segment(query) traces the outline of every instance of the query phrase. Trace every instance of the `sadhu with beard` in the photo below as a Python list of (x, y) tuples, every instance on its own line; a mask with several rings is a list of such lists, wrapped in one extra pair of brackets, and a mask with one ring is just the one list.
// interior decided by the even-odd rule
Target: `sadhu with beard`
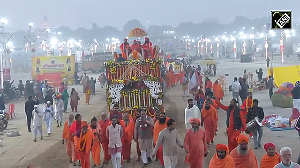
[(242, 134), (240, 134), (237, 138), (238, 146), (234, 149), (231, 151), (230, 155), (234, 160), (235, 164), (235, 168), (258, 168), (257, 158), (252, 150), (248, 145), (249, 140), (248, 137)]
[[(153, 133), (154, 146), (156, 146), (156, 145), (159, 135), (160, 132), (167, 127), (167, 122), (169, 119), (169, 118), (165, 116), (167, 115), (165, 113), (161, 112), (159, 116), (159, 118), (155, 123)], [(161, 145), (158, 150), (156, 154), (156, 159), (159, 159), (162, 166), (164, 164), (163, 157), (163, 150), (162, 145)]]
[(134, 130), (135, 123), (134, 122), (132, 118), (128, 112), (124, 113), (123, 117), (124, 131), (122, 139), (122, 155), (124, 160), (127, 160), (128, 163), (130, 163), (131, 145), (131, 142), (133, 138)]
[(217, 130), (217, 125), (218, 119), (217, 110), (211, 105), (209, 101), (206, 101), (204, 108), (202, 109), (201, 118), (201, 125), (202, 127), (204, 122), (204, 128), (206, 133), (207, 143), (213, 143), (213, 140)]
[(190, 168), (203, 168), (203, 163), (204, 157), (206, 157), (208, 153), (207, 148), (207, 144), (205, 131), (201, 128), (200, 127), (200, 119), (196, 118), (189, 119), (192, 126), (186, 133), (184, 141), (184, 147), (187, 153), (188, 153), (185, 161), (187, 164), (187, 161), (190, 166)]
[(209, 166), (209, 168), (235, 168), (235, 166), (234, 159), (230, 156), (229, 155), (229, 151), (227, 145), (223, 144), (217, 144), (216, 147), (216, 153), (211, 160)]
[(100, 166), (101, 161), (100, 160), (101, 144), (100, 129), (100, 125), (99, 125), (97, 120), (95, 116), (94, 116), (91, 121), (91, 124), (89, 125), (89, 129), (92, 133), (93, 137), (92, 146), (91, 154), (92, 152), (92, 158), (94, 162), (93, 168), (94, 167)]
[(216, 101), (217, 105), (225, 111), (227, 111), (227, 121), (226, 119), (227, 129), (228, 142), (229, 152), (230, 152), (238, 145), (236, 139), (239, 135), (240, 135), (241, 131), (246, 129), (246, 124), (244, 119), (243, 118), (243, 114), (240, 109), (237, 105), (237, 101), (234, 99), (232, 99), (229, 106), (225, 106), (218, 101), (217, 99)]
[(80, 160), (82, 168), (90, 168), (90, 153), (92, 145), (93, 136), (91, 131), (88, 129), (88, 125), (86, 121), (84, 121), (83, 123), (82, 121), (81, 128), (82, 128), (79, 134), (77, 134), (78, 139), (79, 137), (78, 144)]
[(109, 141), (107, 137), (106, 136), (106, 130), (110, 123), (110, 120), (108, 118), (107, 113), (103, 112), (101, 115), (101, 120), (99, 122), (100, 130), (100, 134), (101, 140), (104, 156), (104, 162), (102, 163), (106, 164), (111, 160), (111, 156), (108, 151), (108, 147)]
[(281, 161), (280, 156), (275, 150), (275, 145), (272, 143), (266, 143), (264, 146), (265, 151), (266, 149), (266, 153), (262, 158), (260, 164), (260, 168), (272, 168), (277, 165)]

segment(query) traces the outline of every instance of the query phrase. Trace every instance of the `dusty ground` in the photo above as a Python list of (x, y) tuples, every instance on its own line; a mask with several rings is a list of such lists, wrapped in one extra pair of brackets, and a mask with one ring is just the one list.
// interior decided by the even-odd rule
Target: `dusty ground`
[[(0, 167), (18, 167), (22, 168), (32, 164), (36, 168), (63, 168), (74, 167), (68, 163), (68, 158), (66, 157), (64, 145), (61, 144), (60, 137), (62, 129), (55, 129), (55, 135), (39, 143), (33, 143), (31, 134), (26, 133), (25, 124), (25, 120), (20, 122), (12, 123), (10, 127), (21, 129), (22, 136), (18, 141), (17, 138), (5, 138), (4, 141), (9, 141), (10, 147), (5, 147), (5, 149), (0, 149), (1, 154), (0, 157)], [(181, 87), (177, 86), (167, 90), (165, 94), (166, 99), (164, 103), (167, 110), (168, 116), (176, 120), (180, 139), (183, 141), (185, 133), (184, 120), (184, 109), (186, 106), (186, 100), (189, 98), (181, 96)], [(264, 135), (262, 141), (263, 144), (267, 142), (274, 142), (277, 146), (277, 150), (284, 146), (292, 147), (294, 151), (294, 158), (298, 157), (299, 151), (300, 151), (297, 132), (295, 130), (287, 131), (270, 131), (268, 128), (264, 128)], [(242, 64), (237, 61), (231, 60), (220, 60), (218, 66), (218, 75), (230, 74), (227, 78), (227, 89), (235, 75), (236, 76), (241, 76), (244, 69), (253, 72), (260, 67), (264, 68), (264, 73), (266, 74), (265, 62), (262, 60), (255, 63), (248, 63)], [(260, 106), (264, 108), (265, 114), (279, 114), (288, 118), (291, 114), (291, 109), (285, 109), (273, 107), (268, 97), (268, 91), (266, 90), (254, 92), (254, 98), (257, 98), (260, 102)], [(91, 106), (85, 106), (83, 103), (80, 110), (86, 120), (88, 120), (93, 116), (99, 114), (105, 107), (104, 90), (99, 90), (97, 97), (94, 98)], [(227, 143), (227, 138), (225, 134), (225, 116), (226, 112), (219, 110), (218, 136), (215, 139), (215, 144), (222, 143)], [(141, 163), (136, 162), (135, 142), (132, 142), (132, 161), (130, 164), (124, 163), (123, 167), (137, 168), (141, 168)], [(284, 64), (280, 63), (280, 58), (273, 60), (273, 66), (280, 66), (293, 65), (298, 63), (297, 58), (291, 58)], [(183, 164), (185, 156), (185, 152), (179, 148), (179, 162), (177, 167), (180, 168), (189, 167)], [(209, 150), (211, 151), (205, 160), (204, 167), (208, 167), (208, 163), (215, 152), (214, 145), (210, 145)], [(257, 149), (255, 153), (259, 162), (265, 152), (263, 149)], [(224, 99), (224, 104), (228, 105), (231, 95), (227, 90), (227, 94)], [(147, 167), (159, 168), (161, 167), (158, 162), (153, 162)], [(250, 147), (253, 147), (253, 141), (250, 139)], [(105, 167), (112, 168), (111, 164), (103, 166)], [(5, 162), (11, 164), (1, 164)], [(216, 80), (212, 77), (212, 81)]]

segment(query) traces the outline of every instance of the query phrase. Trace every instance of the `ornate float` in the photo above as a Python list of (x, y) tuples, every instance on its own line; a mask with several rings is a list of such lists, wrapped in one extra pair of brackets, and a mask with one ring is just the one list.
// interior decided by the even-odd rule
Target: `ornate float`
[(149, 59), (149, 57), (145, 59), (145, 57), (141, 59), (119, 61), (115, 60), (104, 63), (106, 69), (107, 83), (107, 101), (108, 109), (111, 110), (117, 105), (121, 110), (129, 109), (133, 115), (136, 110), (141, 108), (145, 108), (150, 116), (154, 116), (154, 112), (153, 108), (156, 107), (162, 106), (163, 102), (163, 92), (162, 87), (161, 68), (162, 62), (160, 57), (158, 45), (154, 47), (156, 48), (151, 49), (153, 54)]

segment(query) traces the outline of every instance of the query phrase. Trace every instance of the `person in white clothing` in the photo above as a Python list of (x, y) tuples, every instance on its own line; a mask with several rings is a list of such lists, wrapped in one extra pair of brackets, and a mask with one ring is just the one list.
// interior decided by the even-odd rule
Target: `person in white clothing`
[(292, 152), (291, 148), (287, 147), (283, 147), (280, 151), (281, 162), (273, 167), (276, 168), (300, 168), (300, 165), (296, 163), (295, 164), (292, 160)]
[(231, 86), (232, 96), (233, 94), (233, 99), (237, 100), (237, 101), (239, 105), (239, 92), (241, 89), (240, 83), (238, 81), (236, 76), (234, 79), (234, 81)]
[(40, 136), (41, 141), (43, 139), (42, 130), (43, 112), (39, 109), (39, 105), (34, 105), (33, 116), (34, 114), (33, 121), (33, 128), (34, 142), (37, 142), (37, 138)]
[(121, 162), (122, 158), (121, 154), (122, 150), (122, 142), (123, 130), (121, 125), (117, 124), (118, 120), (118, 116), (114, 116), (111, 121), (112, 123), (113, 124), (107, 127), (106, 135), (109, 140), (109, 146), (108, 144), (109, 152), (110, 153), (112, 158), (112, 162), (113, 168), (120, 168), (122, 167)]
[(52, 126), (54, 114), (54, 111), (53, 106), (52, 106), (50, 101), (47, 101), (46, 106), (44, 108), (44, 120), (46, 124), (48, 136), (50, 136), (52, 133)]
[(61, 100), (61, 96), (60, 94), (56, 96), (55, 109), (55, 116), (57, 123), (57, 127), (62, 126), (63, 113), (64, 109), (64, 104), (62, 98)]
[(185, 109), (185, 122), (186, 128), (187, 130), (191, 128), (191, 125), (189, 121), (192, 118), (196, 118), (200, 119), (201, 118), (201, 114), (199, 109), (195, 104), (194, 106), (193, 99), (188, 99), (188, 105)]

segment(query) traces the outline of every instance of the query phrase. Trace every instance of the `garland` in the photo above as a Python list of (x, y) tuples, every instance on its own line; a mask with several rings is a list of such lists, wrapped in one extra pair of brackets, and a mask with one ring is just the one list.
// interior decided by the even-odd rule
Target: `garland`
[(105, 62), (104, 65), (106, 68), (110, 68), (118, 66), (136, 65), (149, 65), (147, 64), (153, 65), (153, 64), (157, 65), (161, 65), (162, 61), (163, 60), (157, 59), (159, 60), (147, 59), (145, 60), (132, 60), (120, 62), (113, 61)]
[(248, 101), (249, 103), (249, 97), (247, 97), (246, 102), (246, 109), (248, 112), (249, 108), (250, 108), (254, 107), (253, 106), (253, 98), (251, 98), (251, 107), (250, 107), (249, 106)]
[(82, 130), (80, 134), (79, 145), (79, 150), (82, 151), (84, 150), (84, 146), (86, 145), (86, 135), (82, 136), (84, 137), (84, 141), (82, 146), (81, 147), (82, 135)]
[[(147, 80), (152, 81), (161, 82), (161, 78), (159, 77), (154, 77), (150, 75), (146, 75), (148, 76), (138, 77), (133, 77), (129, 80), (123, 80), (115, 79), (111, 79), (111, 82), (108, 83), (114, 84), (118, 84), (122, 83), (126, 84), (130, 82), (133, 83), (131, 82), (135, 82)], [(155, 73), (157, 73), (156, 71)]]

